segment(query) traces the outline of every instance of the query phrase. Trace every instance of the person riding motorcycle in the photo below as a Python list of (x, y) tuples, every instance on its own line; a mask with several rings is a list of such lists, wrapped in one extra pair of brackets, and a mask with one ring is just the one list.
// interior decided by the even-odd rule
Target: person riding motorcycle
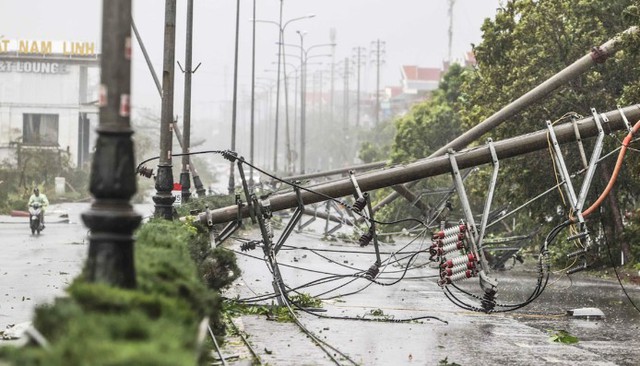
[(39, 189), (37, 187), (33, 189), (33, 194), (30, 196), (28, 204), (29, 208), (32, 204), (37, 203), (41, 204), (40, 219), (40, 224), (41, 222), (43, 229), (44, 227), (44, 215), (45, 211), (49, 204), (49, 202), (45, 194), (44, 193), (40, 193)]

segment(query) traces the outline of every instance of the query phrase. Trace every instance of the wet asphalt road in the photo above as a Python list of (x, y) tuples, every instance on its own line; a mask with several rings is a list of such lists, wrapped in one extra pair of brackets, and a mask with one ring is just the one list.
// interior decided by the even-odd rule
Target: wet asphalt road
[[(80, 214), (90, 208), (88, 203), (67, 203), (50, 206), (46, 217), (46, 229), (39, 235), (31, 235), (27, 217), (0, 216), (0, 244), (2, 251), (0, 258), (0, 330), (6, 329), (8, 325), (27, 322), (31, 320), (34, 307), (40, 305), (50, 303), (58, 296), (64, 296), (64, 289), (80, 272), (88, 250), (87, 229), (80, 219)], [(136, 209), (144, 215), (148, 209), (147, 205)], [(69, 217), (61, 217), (64, 213)]]
[[(305, 288), (300, 291), (324, 298), (322, 316), (399, 319), (433, 316), (447, 322), (425, 319), (412, 323), (376, 322), (322, 318), (299, 311), (300, 322), (317, 336), (362, 365), (436, 365), (443, 360), (464, 365), (634, 365), (640, 364), (639, 315), (628, 303), (617, 282), (574, 275), (571, 281), (562, 276), (553, 276), (547, 290), (530, 306), (513, 313), (490, 315), (468, 312), (457, 307), (447, 300), (435, 282), (436, 270), (427, 265), (426, 258), (420, 257), (402, 281), (392, 286), (369, 285), (363, 278), (331, 292), (351, 279), (343, 279)], [(69, 212), (69, 223), (56, 223), (55, 217), (47, 217), (47, 228), (40, 237), (31, 236), (25, 218), (0, 217), (2, 255), (0, 259), (0, 329), (5, 329), (7, 325), (30, 321), (34, 306), (51, 302), (55, 297), (64, 295), (64, 288), (79, 273), (87, 252), (86, 229), (79, 219), (79, 214), (88, 208), (88, 204), (67, 204), (50, 209)], [(348, 274), (367, 269), (375, 260), (372, 247), (360, 248), (357, 244), (321, 241), (319, 235), (323, 227), (319, 222), (312, 230), (293, 234), (277, 257), (285, 284), (296, 287), (335, 273)], [(236, 319), (265, 365), (330, 365), (335, 363), (294, 324), (269, 321), (263, 316), (245, 316)], [(271, 275), (262, 258), (262, 251), (257, 249), (248, 253), (256, 258), (238, 256), (244, 274), (227, 292), (228, 296), (248, 297), (272, 292)], [(522, 300), (532, 288), (536, 275), (524, 266), (497, 274), (500, 282), (499, 302)], [(564, 315), (567, 309), (597, 306), (606, 313), (605, 320), (592, 321), (570, 318)], [(224, 355), (241, 355), (240, 360), (229, 364), (250, 364), (248, 353), (235, 339), (229, 339)], [(549, 330), (565, 329), (580, 340), (576, 345), (549, 342)], [(402, 265), (389, 265), (380, 276), (380, 281), (388, 284), (401, 275)], [(405, 239), (397, 239), (396, 243), (382, 245), (383, 260), (403, 248)], [(640, 303), (640, 288), (627, 284), (627, 289), (636, 301)], [(428, 243), (415, 242), (403, 250), (408, 251), (419, 249)], [(477, 288), (477, 281), (468, 281), (465, 286), (471, 289)], [(383, 317), (371, 316), (371, 310), (382, 310)], [(240, 244), (229, 241), (225, 246), (238, 249)], [(334, 352), (341, 365), (351, 364)], [(247, 232), (246, 236), (256, 240), (258, 232)], [(330, 298), (357, 291), (354, 295)]]
[[(57, 296), (64, 295), (64, 289), (81, 270), (81, 264), (86, 254), (87, 244), (85, 239), (87, 230), (80, 222), (76, 208), (88, 206), (85, 204), (51, 205), (45, 221), (46, 227), (40, 235), (32, 235), (28, 225), (28, 217), (18, 217), (0, 216), (0, 241), (2, 249), (0, 260), (0, 329), (4, 329), (10, 324), (16, 324), (30, 321), (35, 306), (51, 302)], [(68, 212), (68, 219), (59, 216)]]
[[(446, 321), (429, 320), (407, 323), (366, 322), (355, 320), (327, 319), (299, 311), (300, 321), (318, 337), (326, 341), (360, 365), (438, 365), (442, 360), (463, 365), (640, 365), (640, 315), (629, 305), (617, 282), (575, 275), (570, 280), (565, 276), (553, 275), (545, 292), (531, 305), (515, 312), (490, 315), (463, 310), (451, 303), (436, 284), (437, 270), (425, 264), (427, 258), (418, 257), (415, 268), (408, 271), (404, 280), (392, 286), (370, 285), (367, 280), (360, 279), (333, 292), (325, 293), (351, 280), (346, 279), (306, 288), (300, 291), (324, 298), (361, 290), (354, 294), (324, 301), (322, 316), (404, 319), (432, 315)], [(325, 277), (330, 273), (353, 274), (354, 268), (366, 271), (375, 259), (371, 245), (363, 249), (356, 244), (319, 241), (322, 228), (316, 227), (316, 231), (292, 235), (286, 243), (299, 248), (284, 248), (277, 256), (285, 284), (291, 288)], [(269, 321), (264, 317), (245, 315), (238, 320), (264, 363), (272, 365), (331, 365), (335, 363), (306, 337), (295, 324)], [(244, 272), (241, 279), (228, 291), (228, 296), (246, 298), (273, 292), (271, 274), (262, 260), (262, 250), (257, 249), (248, 253), (256, 258), (239, 255), (239, 261)], [(496, 273), (500, 281), (498, 301), (505, 303), (524, 300), (532, 289), (537, 274), (524, 265), (513, 270)], [(566, 310), (580, 307), (599, 307), (607, 317), (598, 321), (566, 317)], [(549, 342), (550, 334), (565, 329), (580, 340), (576, 345)], [(403, 265), (388, 266), (379, 277), (381, 282), (390, 283), (400, 276)], [(248, 364), (248, 356), (237, 343), (232, 341), (225, 354), (243, 356), (235, 364)], [(396, 243), (383, 245), (383, 260), (402, 248), (407, 239), (398, 239)], [(640, 287), (627, 284), (627, 291), (640, 304)], [(465, 281), (465, 288), (478, 292), (477, 280)], [(429, 244), (416, 242), (403, 250), (415, 250)], [(370, 311), (382, 310), (384, 317), (374, 317)], [(352, 364), (342, 358), (336, 353), (341, 365)], [(248, 237), (257, 238), (257, 233), (250, 233)], [(283, 267), (289, 264), (298, 268)]]

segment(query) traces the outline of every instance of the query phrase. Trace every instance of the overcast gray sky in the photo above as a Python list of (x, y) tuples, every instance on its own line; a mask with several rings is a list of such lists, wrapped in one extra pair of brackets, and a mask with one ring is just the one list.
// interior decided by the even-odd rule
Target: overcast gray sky
[[(382, 69), (382, 85), (398, 85), (400, 77), (400, 65), (405, 64), (438, 67), (447, 56), (448, 0), (284, 0), (283, 21), (314, 13), (314, 18), (292, 22), (286, 27), (285, 42), (299, 44), (297, 30), (306, 31), (305, 46), (330, 42), (330, 28), (336, 28), (336, 43), (335, 61), (341, 61), (352, 55), (354, 46), (370, 48), (372, 41), (379, 39), (385, 42), (386, 53), (385, 64)], [(232, 95), (235, 19), (236, 0), (195, 0), (194, 33), (194, 66), (201, 61), (202, 65), (193, 78), (193, 120), (211, 118)], [(102, 1), (94, 0), (2, 0), (0, 11), (1, 36), (7, 39), (63, 40), (94, 41), (100, 43)], [(458, 59), (470, 48), (470, 44), (480, 42), (480, 27), (484, 19), (494, 15), (501, 0), (457, 0), (454, 12), (453, 56)], [(161, 72), (164, 16), (164, 0), (134, 0), (134, 18), (155, 66), (157, 72)], [(136, 44), (134, 51), (132, 102), (134, 106), (159, 110), (160, 103), (158, 95), (141, 53)], [(239, 94), (241, 98), (249, 95), (250, 81), (252, 0), (241, 0)], [(259, 77), (275, 78), (275, 73), (265, 72), (264, 69), (275, 69), (278, 34), (278, 26), (259, 22), (257, 26), (257, 73)], [(178, 7), (176, 60), (184, 64), (184, 37), (186, 0), (178, 0)], [(280, 0), (257, 0), (257, 19), (278, 21)], [(177, 68), (176, 77), (176, 114), (182, 115), (182, 96), (183, 76)], [(362, 70), (364, 90), (373, 90), (374, 69), (369, 65)], [(315, 67), (328, 70), (330, 58), (326, 58), (325, 65)], [(288, 58), (288, 62), (299, 64), (296, 58)], [(298, 54), (296, 48), (291, 48), (291, 53)], [(319, 48), (311, 52), (325, 53)]]

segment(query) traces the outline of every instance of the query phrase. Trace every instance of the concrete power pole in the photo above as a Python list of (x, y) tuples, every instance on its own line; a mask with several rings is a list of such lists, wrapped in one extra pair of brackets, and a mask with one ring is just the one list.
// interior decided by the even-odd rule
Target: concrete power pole
[(130, 200), (136, 191), (135, 167), (132, 134), (130, 123), (131, 41), (131, 0), (103, 0), (101, 79), (99, 102), (100, 116), (95, 154), (91, 168), (90, 191), (95, 200), (88, 211), (82, 214), (83, 221), (90, 230), (88, 255), (85, 275), (89, 282), (100, 282), (119, 287), (128, 288), (136, 288), (133, 245), (133, 231), (140, 225), (141, 217), (132, 208)]
[[(235, 37), (235, 45), (234, 68), (233, 93), (232, 110), (232, 124), (231, 147), (232, 152), (236, 150), (236, 135), (237, 113), (237, 89), (238, 67), (239, 32), (240, 3), (240, 0), (237, 0), (236, 18)], [(232, 160), (230, 163), (230, 171), (228, 187), (228, 192), (230, 195), (234, 193), (235, 189), (234, 170), (235, 164)]]
[[(162, 100), (162, 87), (159, 80), (143, 42), (143, 41), (132, 18), (132, 29), (140, 47), (152, 77), (156, 85), (160, 97)], [(189, 165), (188, 167), (192, 176), (196, 191), (199, 197), (204, 197), (206, 193), (196, 168), (192, 161), (189, 161)], [(177, 123), (174, 123), (173, 128), (180, 147), (184, 149), (183, 139), (179, 129)], [(191, 73), (195, 73), (195, 69), (194, 71)], [(197, 71), (198, 66), (196, 68)]]
[(375, 94), (376, 98), (375, 115), (375, 125), (379, 126), (380, 114), (380, 68), (384, 61), (384, 56), (385, 52), (384, 48), (385, 46), (385, 42), (378, 40), (372, 42), (374, 48), (372, 50), (372, 56), (374, 61), (376, 65), (376, 87)]
[[(250, 129), (250, 160), (252, 164), (255, 164), (254, 156), (255, 144), (255, 57), (256, 49), (255, 45), (256, 33), (256, 0), (253, 0), (252, 5), (253, 20), (252, 23), (252, 53), (251, 76), (251, 94)], [(250, 168), (250, 176), (249, 183), (252, 187), (254, 185), (253, 170), (253, 165)]]
[(452, 50), (453, 28), (453, 10), (456, 0), (448, 0), (449, 4), (448, 13), (449, 20), (448, 35), (448, 56), (447, 60), (450, 64), (451, 63), (452, 57)]
[[(335, 75), (335, 46), (332, 46), (331, 53), (331, 62), (330, 89), (330, 125), (333, 126), (334, 120), (335, 104), (334, 106), (335, 94), (335, 87), (334, 83)], [(331, 27), (330, 32), (330, 43), (336, 45), (336, 29)]]
[[(193, 4), (193, 0), (187, 0), (187, 15), (186, 38), (185, 53), (184, 106), (184, 127), (182, 143), (182, 154), (188, 154), (190, 150), (191, 94), (192, 62)], [(190, 171), (190, 155), (183, 155), (182, 160), (182, 169), (180, 177), (182, 202), (188, 202), (191, 196)]]
[(344, 63), (344, 83), (343, 106), (343, 129), (345, 133), (348, 128), (349, 110), (349, 78), (350, 74), (349, 69), (349, 58), (345, 58)]
[[(391, 167), (358, 175), (358, 183), (361, 191), (369, 191), (406, 183), (451, 172), (451, 162), (448, 156), (438, 156), (418, 160), (408, 164)], [(271, 212), (298, 207), (300, 200), (307, 205), (333, 198), (343, 197), (353, 194), (353, 183), (348, 177), (328, 182), (313, 185), (313, 191), (304, 191), (298, 196), (297, 192), (288, 192), (270, 196)], [(548, 129), (538, 131), (495, 142), (493, 146), (497, 157), (502, 160), (536, 151), (548, 149)], [(592, 116), (576, 121), (577, 131), (571, 123), (563, 124), (553, 127), (558, 143), (562, 144), (574, 141), (579, 137), (583, 139), (593, 137), (598, 134), (599, 127)], [(491, 163), (493, 159), (491, 149), (487, 145), (476, 147), (456, 154), (457, 164), (460, 169), (464, 169)], [(213, 224), (229, 222), (239, 217), (249, 217), (249, 207), (244, 206), (239, 214), (237, 205), (214, 209), (209, 217), (201, 214), (201, 218), (210, 219)], [(626, 129), (627, 126), (622, 117), (620, 110), (613, 110), (603, 114), (609, 120), (608, 125), (611, 131)], [(627, 119), (635, 121), (640, 117), (640, 106), (632, 105), (621, 109)]]
[(362, 53), (367, 50), (362, 47), (354, 47), (355, 55), (355, 60), (357, 71), (357, 82), (356, 80), (357, 85), (356, 102), (357, 106), (356, 113), (356, 128), (358, 128), (360, 124), (360, 93), (361, 95), (360, 86), (360, 81), (362, 61)]
[(175, 200), (171, 193), (173, 187), (172, 158), (172, 134), (174, 91), (175, 43), (176, 0), (165, 0), (165, 7), (164, 55), (162, 79), (163, 95), (162, 99), (161, 114), (160, 155), (155, 185), (156, 191), (156, 195), (152, 197), (155, 204), (155, 216), (171, 220), (173, 216), (173, 209), (172, 205)]

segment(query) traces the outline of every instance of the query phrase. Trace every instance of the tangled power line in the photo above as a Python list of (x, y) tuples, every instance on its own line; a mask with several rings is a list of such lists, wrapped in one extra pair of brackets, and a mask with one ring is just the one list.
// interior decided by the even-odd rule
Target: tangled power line
[[(353, 200), (339, 199), (292, 181), (287, 181), (246, 161), (235, 152), (227, 150), (214, 150), (188, 153), (189, 155), (204, 154), (218, 154), (232, 163), (237, 163), (241, 175), (246, 202), (236, 195), (238, 218), (228, 224), (215, 238), (216, 245), (230, 238), (240, 243), (240, 251), (231, 249), (234, 253), (264, 262), (273, 276), (274, 292), (235, 300), (245, 303), (258, 303), (276, 299), (281, 306), (286, 306), (296, 324), (337, 364), (341, 364), (334, 354), (351, 363), (356, 364), (351, 358), (315, 335), (301, 323), (294, 309), (320, 318), (365, 321), (408, 322), (427, 320), (446, 321), (434, 316), (423, 316), (401, 319), (332, 316), (310, 310), (292, 300), (290, 294), (322, 286), (314, 296), (324, 301), (358, 294), (373, 285), (392, 286), (408, 279), (421, 279), (434, 280), (452, 304), (469, 311), (491, 313), (509, 312), (523, 308), (538, 298), (548, 285), (551, 271), (550, 249), (560, 234), (568, 228), (570, 236), (566, 239), (576, 242), (579, 250), (569, 254), (578, 265), (566, 270), (567, 275), (589, 268), (585, 256), (590, 251), (591, 241), (585, 219), (598, 210), (606, 197), (611, 191), (620, 173), (627, 150), (637, 151), (629, 146), (640, 127), (640, 121), (633, 126), (627, 125), (628, 132), (620, 147), (601, 157), (605, 134), (600, 120), (603, 116), (591, 110), (599, 130), (591, 159), (580, 172), (569, 174), (553, 128), (554, 123), (548, 122), (548, 143), (557, 184), (516, 209), (503, 213), (489, 222), (492, 212), (490, 208), (499, 168), (499, 163), (492, 141), (487, 142), (492, 155), (493, 172), (480, 224), (476, 224), (464, 187), (463, 174), (458, 168), (455, 155), (450, 153), (451, 172), (455, 187), (450, 193), (457, 192), (464, 218), (451, 225), (444, 221), (434, 225), (445, 207), (441, 205), (429, 218), (408, 218), (386, 222), (375, 218), (368, 192), (362, 192), (354, 173), (350, 172), (350, 180), (353, 186)], [(556, 189), (560, 190), (570, 213), (567, 219), (550, 230), (538, 249), (537, 274), (533, 288), (526, 298), (518, 302), (504, 303), (496, 301), (499, 281), (492, 275), (483, 241), (488, 228)], [(362, 250), (324, 249), (284, 244), (299, 222), (304, 210), (301, 192), (314, 194), (349, 212), (362, 225), (353, 227), (362, 233), (356, 241)], [(247, 183), (242, 172), (245, 164), (294, 191), (298, 199), (298, 207), (276, 240), (272, 221), (273, 213), (269, 199), (273, 192), (263, 194), (259, 197)], [(418, 225), (419, 233), (397, 251), (380, 252), (377, 227), (411, 222)], [(583, 209), (597, 163), (617, 152), (618, 156), (611, 179), (595, 201), (588, 208)], [(339, 269), (333, 272), (278, 262), (278, 253), (282, 251), (302, 251), (318, 257)], [(249, 240), (232, 235), (242, 225), (240, 210), (247, 207), (252, 221), (260, 228), (261, 240)], [(323, 276), (294, 287), (287, 285), (281, 273), (281, 266)], [(336, 255), (374, 255), (375, 259), (370, 267), (365, 269), (343, 263), (332, 257)], [(479, 279), (480, 295), (471, 291), (460, 282), (472, 278)], [(152, 177), (154, 172), (143, 165), (157, 158), (150, 158), (139, 164), (137, 172), (146, 177)], [(198, 216), (201, 221), (213, 227), (209, 208)], [(571, 179), (584, 174), (580, 191), (577, 195)], [(419, 271), (426, 267), (438, 270), (438, 274), (425, 276)], [(255, 256), (246, 252), (258, 248), (262, 248), (263, 256)], [(625, 289), (625, 294), (636, 310), (640, 311)], [(355, 289), (350, 288), (363, 280), (364, 284)], [(374, 252), (365, 250), (372, 242)], [(611, 258), (611, 249), (607, 240), (607, 250)]]

